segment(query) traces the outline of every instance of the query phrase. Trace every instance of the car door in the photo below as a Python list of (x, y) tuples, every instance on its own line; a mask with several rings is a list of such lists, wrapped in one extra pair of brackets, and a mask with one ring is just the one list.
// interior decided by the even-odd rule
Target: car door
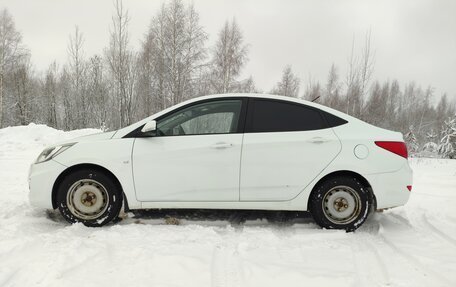
[(296, 103), (284, 101), (256, 98), (249, 101), (246, 129), (243, 142), (241, 165), (240, 201), (279, 201), (290, 200), (299, 194), (337, 155), (340, 151), (341, 145), (339, 140), (332, 130), (328, 128), (321, 112), (317, 109)]
[(133, 172), (137, 199), (141, 201), (239, 201), (239, 179), (240, 159), (243, 135), (239, 130), (245, 119), (245, 110), (242, 97), (232, 99), (220, 99), (195, 103), (191, 105), (169, 113), (157, 120), (157, 129), (154, 136), (146, 137), (139, 137), (135, 139), (132, 155)]

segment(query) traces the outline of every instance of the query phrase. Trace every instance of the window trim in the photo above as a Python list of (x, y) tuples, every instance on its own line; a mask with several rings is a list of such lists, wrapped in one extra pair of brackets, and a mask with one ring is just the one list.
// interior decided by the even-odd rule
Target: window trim
[[(326, 118), (321, 110), (317, 108), (303, 104), (284, 100), (280, 99), (262, 98), (255, 98), (253, 97), (248, 99), (248, 103), (247, 112), (246, 122), (244, 132), (247, 133), (274, 133), (293, 132), (297, 132), (316, 131), (331, 128)], [(265, 101), (274, 102), (302, 107), (317, 111), (321, 118), (323, 123), (324, 123), (324, 127), (320, 129), (310, 130), (305, 130), (283, 131), (270, 131), (266, 132), (262, 131), (253, 131), (253, 126), (254, 104), (255, 101)]]
[(236, 100), (241, 101), (241, 106), (237, 128), (235, 132), (227, 133), (217, 133), (197, 134), (175, 135), (146, 135), (141, 132), (141, 130), (145, 124), (140, 126), (125, 136), (123, 138), (160, 137), (170, 137), (193, 136), (204, 136), (228, 134), (240, 134), (244, 133), (246, 118), (248, 101), (248, 97), (222, 97), (216, 98), (206, 99), (190, 103), (180, 107), (172, 110), (167, 113), (160, 116), (154, 119), (157, 122), (164, 118), (188, 108), (198, 105), (207, 103), (223, 101), (230, 100)]

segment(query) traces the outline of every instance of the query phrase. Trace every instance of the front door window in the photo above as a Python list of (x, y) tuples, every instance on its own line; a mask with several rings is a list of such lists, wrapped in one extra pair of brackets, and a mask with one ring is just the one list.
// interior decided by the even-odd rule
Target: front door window
[(237, 132), (242, 100), (221, 100), (194, 105), (169, 115), (157, 122), (157, 132), (158, 136), (200, 135), (209, 134), (227, 134)]

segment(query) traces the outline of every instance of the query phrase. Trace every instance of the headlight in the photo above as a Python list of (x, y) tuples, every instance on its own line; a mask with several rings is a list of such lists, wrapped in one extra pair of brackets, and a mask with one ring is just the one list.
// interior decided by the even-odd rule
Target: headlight
[(68, 144), (60, 145), (47, 148), (39, 155), (35, 162), (36, 163), (41, 163), (49, 160), (53, 158), (59, 154), (63, 152), (75, 144), (76, 143), (70, 143)]

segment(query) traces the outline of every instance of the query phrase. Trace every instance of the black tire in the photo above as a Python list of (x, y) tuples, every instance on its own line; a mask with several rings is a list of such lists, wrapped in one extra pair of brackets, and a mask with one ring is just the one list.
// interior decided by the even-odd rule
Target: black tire
[(320, 184), (312, 193), (309, 200), (309, 208), (312, 216), (317, 224), (323, 228), (332, 229), (343, 229), (347, 231), (353, 231), (362, 225), (369, 215), (369, 211), (371, 198), (369, 190), (359, 182), (356, 178), (339, 176), (327, 180)]
[(80, 222), (89, 227), (100, 227), (110, 222), (119, 215), (122, 205), (122, 192), (116, 181), (109, 175), (104, 172), (94, 169), (83, 169), (71, 173), (64, 178), (58, 187), (56, 199), (59, 211), (66, 220), (71, 223), (75, 223)]

